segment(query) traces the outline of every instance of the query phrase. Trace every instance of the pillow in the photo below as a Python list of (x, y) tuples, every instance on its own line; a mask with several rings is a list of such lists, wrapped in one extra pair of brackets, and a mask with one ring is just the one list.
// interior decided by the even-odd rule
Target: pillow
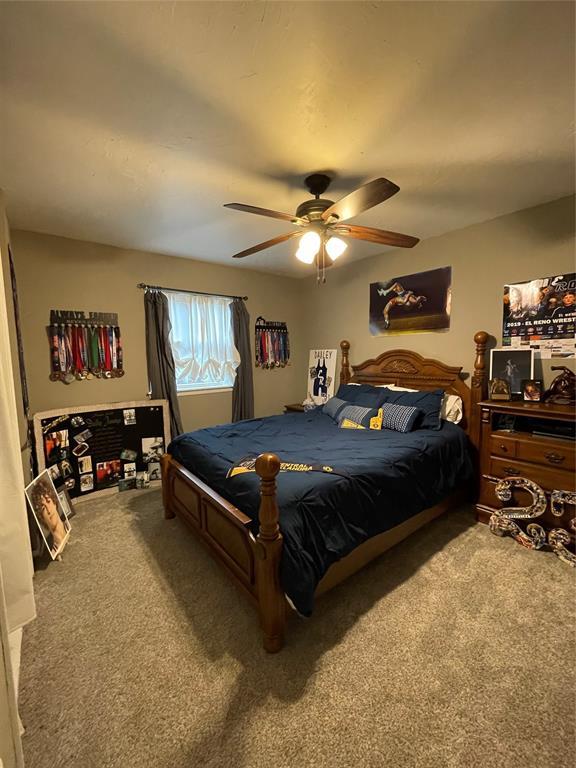
[(333, 419), (337, 420), (338, 413), (341, 409), (347, 405), (346, 401), (342, 400), (337, 397), (332, 397), (326, 402), (322, 408), (322, 411)]
[(384, 403), (380, 410), (382, 413), (382, 429), (388, 429), (406, 433), (412, 431), (417, 421), (422, 418), (423, 414), (421, 410), (414, 406), (401, 405), (392, 403)]
[(353, 422), (363, 428), (370, 428), (370, 420), (374, 417), (378, 415), (378, 410), (371, 408), (347, 403), (338, 413), (337, 419), (340, 427), (344, 421)]
[(445, 393), (442, 404), (441, 413), (441, 418), (458, 425), (463, 420), (463, 406), (462, 399), (456, 395)]
[(335, 396), (350, 403), (372, 408), (378, 408), (384, 400), (384, 396), (382, 388), (380, 388), (365, 384), (342, 384), (339, 388)]
[(356, 405), (347, 405), (338, 412), (338, 417), (339, 426), (345, 428), (370, 429), (387, 429), (405, 433), (411, 431), (419, 418), (424, 415), (417, 407), (385, 403), (379, 410), (364, 407)]
[(440, 414), (444, 392), (442, 389), (427, 391), (415, 391), (413, 392), (393, 390), (389, 388), (382, 388), (382, 392), (384, 396), (384, 402), (394, 404), (406, 406), (414, 406), (420, 410), (423, 415), (417, 421), (416, 428), (437, 430), (441, 429), (442, 424)]
[[(445, 393), (442, 403), (440, 415), (442, 419), (457, 424), (461, 422), (463, 417), (463, 408), (462, 399), (457, 395)], [(418, 390), (401, 387), (394, 385), (384, 385), (388, 388), (394, 391), (416, 392)]]

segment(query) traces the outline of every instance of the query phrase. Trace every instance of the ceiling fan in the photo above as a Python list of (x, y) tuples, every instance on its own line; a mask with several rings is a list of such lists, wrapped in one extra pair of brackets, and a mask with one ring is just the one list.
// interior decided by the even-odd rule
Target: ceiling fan
[(322, 172), (307, 176), (304, 182), (314, 199), (305, 201), (299, 205), (294, 215), (239, 203), (227, 203), (224, 207), (286, 221), (296, 225), (299, 229), (276, 237), (235, 254), (233, 258), (242, 258), (296, 237), (300, 238), (299, 247), (296, 255), (299, 260), (307, 264), (316, 263), (319, 280), (325, 281), (325, 271), (348, 247), (341, 237), (364, 240), (379, 244), (397, 247), (414, 247), (420, 240), (415, 237), (390, 231), (343, 223), (390, 198), (399, 191), (399, 186), (384, 178), (378, 178), (361, 186), (336, 202), (321, 197), (330, 184), (331, 178)]

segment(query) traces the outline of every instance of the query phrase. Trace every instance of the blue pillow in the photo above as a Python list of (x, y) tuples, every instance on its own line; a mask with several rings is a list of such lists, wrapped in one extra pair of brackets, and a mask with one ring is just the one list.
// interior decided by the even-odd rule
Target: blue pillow
[(322, 411), (336, 421), (338, 416), (339, 411), (347, 405), (346, 401), (342, 400), (337, 397), (332, 397), (323, 405)]
[(354, 422), (368, 429), (370, 428), (370, 419), (378, 415), (378, 411), (372, 408), (346, 403), (344, 408), (339, 410), (337, 418), (339, 425), (346, 419)]
[(444, 391), (440, 389), (429, 391), (407, 392), (396, 391), (385, 388), (381, 388), (384, 395), (384, 402), (406, 406), (414, 406), (422, 412), (422, 417), (417, 420), (415, 426), (419, 429), (428, 429), (437, 430), (441, 429), (442, 424), (440, 414)]
[(365, 384), (358, 385), (342, 384), (339, 388), (336, 397), (353, 404), (359, 405), (372, 408), (379, 408), (385, 400), (385, 396), (386, 388), (380, 388)]
[(382, 407), (382, 429), (388, 429), (405, 433), (412, 431), (416, 423), (423, 415), (422, 411), (418, 407), (389, 403), (384, 403)]

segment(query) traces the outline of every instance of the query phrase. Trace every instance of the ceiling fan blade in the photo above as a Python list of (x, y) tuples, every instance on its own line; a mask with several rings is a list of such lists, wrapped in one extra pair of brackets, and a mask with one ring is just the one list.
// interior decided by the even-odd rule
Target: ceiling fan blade
[(323, 212), (322, 217), (323, 221), (328, 221), (331, 216), (337, 217), (338, 221), (344, 221), (357, 215), (381, 203), (398, 192), (400, 188), (392, 182), (384, 178), (379, 178), (365, 184), (339, 200)]
[(399, 233), (361, 226), (349, 225), (337, 226), (331, 227), (331, 231), (343, 236), (372, 242), (385, 245), (410, 248), (415, 246), (419, 242), (419, 238)]
[(256, 245), (233, 255), (233, 258), (242, 258), (286, 241), (296, 236), (303, 234), (299, 231), (294, 231), (289, 233), (281, 235)]
[(294, 215), (279, 212), (268, 209), (237, 203), (224, 204), (224, 207), (263, 216), (284, 220), (302, 226), (308, 224), (309, 222)]

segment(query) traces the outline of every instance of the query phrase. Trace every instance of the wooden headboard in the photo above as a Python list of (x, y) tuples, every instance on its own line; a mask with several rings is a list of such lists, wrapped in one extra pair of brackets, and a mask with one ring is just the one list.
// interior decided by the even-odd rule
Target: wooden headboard
[(462, 367), (451, 366), (434, 359), (425, 358), (417, 353), (407, 350), (391, 350), (383, 353), (375, 359), (367, 360), (357, 365), (350, 366), (349, 361), (350, 343), (346, 340), (340, 341), (341, 355), (340, 383), (389, 384), (423, 390), (442, 389), (446, 392), (460, 396), (463, 402), (464, 416), (461, 425), (467, 432), (474, 444), (478, 445), (480, 423), (479, 410), (476, 404), (487, 396), (487, 377), (485, 355), (488, 334), (481, 330), (474, 335), (475, 351), (474, 369), (470, 388), (462, 378)]

